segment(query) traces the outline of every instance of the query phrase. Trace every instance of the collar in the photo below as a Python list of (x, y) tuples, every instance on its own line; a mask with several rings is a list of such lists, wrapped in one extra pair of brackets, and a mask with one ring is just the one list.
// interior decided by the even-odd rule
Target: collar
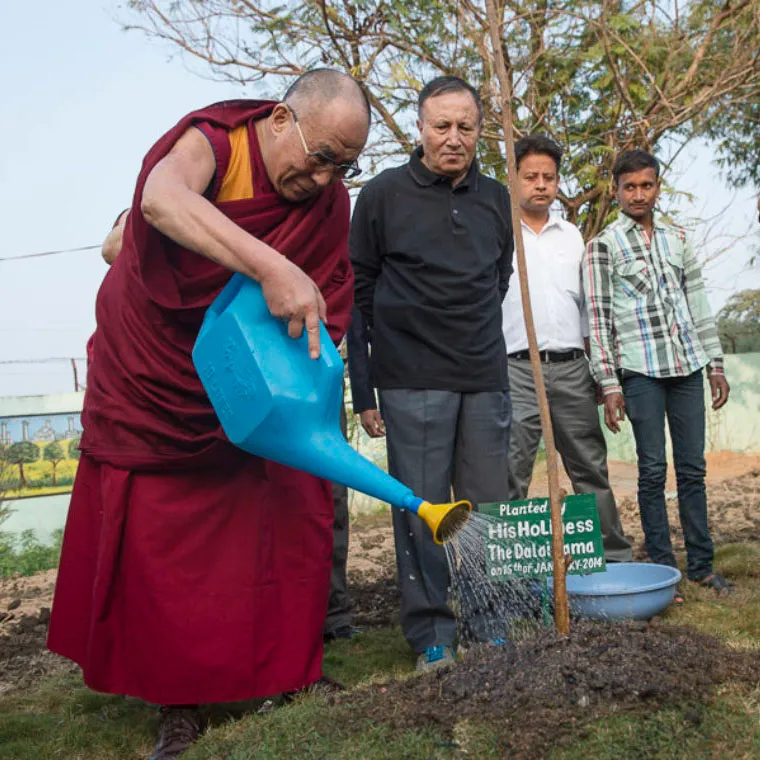
[(561, 218), (557, 216), (552, 216), (550, 213), (549, 219), (541, 230), (537, 234), (521, 217), (521, 225), (523, 229), (528, 231), (532, 234), (537, 237), (546, 231), (552, 228), (561, 228)]
[[(422, 161), (424, 153), (422, 146), (418, 146), (411, 152), (409, 163), (409, 170), (412, 177), (419, 185), (425, 187), (437, 184), (451, 184), (451, 179), (446, 176), (437, 174), (431, 171)], [(452, 190), (457, 191), (471, 188), (474, 190), (478, 190), (478, 179), (479, 171), (477, 160), (474, 159), (465, 178)]]
[[(621, 211), (620, 212), (619, 219), (624, 231), (627, 232), (635, 228), (639, 229), (641, 231), (643, 230), (643, 226), (638, 222)], [(663, 219), (661, 213), (654, 209), (653, 212), (653, 229), (663, 229), (668, 225)]]

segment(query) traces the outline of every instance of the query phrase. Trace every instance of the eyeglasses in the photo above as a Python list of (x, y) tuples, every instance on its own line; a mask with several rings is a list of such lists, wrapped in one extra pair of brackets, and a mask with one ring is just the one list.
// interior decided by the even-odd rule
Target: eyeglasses
[(342, 178), (351, 179), (357, 177), (362, 171), (356, 160), (344, 163), (339, 163), (329, 156), (319, 151), (310, 151), (300, 126), (297, 115), (293, 109), (287, 104), (285, 104), (292, 114), (294, 123), (297, 130), (307, 158), (310, 162), (315, 170), (321, 170), (329, 168), (335, 176)]

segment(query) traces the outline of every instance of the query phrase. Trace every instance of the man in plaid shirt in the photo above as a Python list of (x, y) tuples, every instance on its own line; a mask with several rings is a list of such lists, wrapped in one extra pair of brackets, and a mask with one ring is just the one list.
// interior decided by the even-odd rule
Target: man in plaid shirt
[(638, 149), (620, 154), (612, 168), (616, 195), (622, 214), (588, 245), (582, 267), (589, 317), (592, 374), (603, 392), (605, 423), (616, 434), (626, 413), (631, 421), (636, 442), (639, 469), (638, 500), (648, 555), (655, 562), (673, 566), (677, 565), (671, 544), (664, 493), (666, 480), (665, 418), (669, 425), (676, 474), (680, 516), (687, 552), (687, 578), (725, 594), (732, 589), (724, 578), (712, 570), (713, 546), (708, 526), (705, 486), (705, 412), (702, 368), (706, 367), (714, 410), (724, 406), (730, 390), (723, 371), (723, 356), (698, 263), (683, 229), (665, 221), (654, 210), (660, 188), (659, 163), (652, 155)]

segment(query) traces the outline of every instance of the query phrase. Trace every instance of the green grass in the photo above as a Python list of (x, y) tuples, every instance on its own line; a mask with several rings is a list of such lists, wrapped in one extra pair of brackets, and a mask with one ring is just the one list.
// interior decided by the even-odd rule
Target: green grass
[[(146, 756), (154, 739), (156, 709), (137, 701), (95, 693), (82, 686), (78, 675), (46, 682), (33, 690), (0, 698), (0, 760), (121, 760)], [(363, 755), (352, 755), (353, 740), (335, 750), (338, 754), (318, 754), (340, 744), (345, 736), (353, 736), (354, 728), (344, 734), (333, 730), (335, 708), (329, 706), (324, 698), (304, 697), (291, 706), (277, 709), (267, 716), (250, 715), (238, 721), (224, 722), (212, 729), (188, 758), (250, 758), (249, 746), (256, 746), (256, 759), (281, 757), (296, 758), (344, 757), (353, 760)], [(368, 632), (352, 641), (337, 641), (326, 648), (325, 671), (349, 687), (378, 677), (403, 676), (413, 671), (414, 660), (398, 628)], [(387, 728), (360, 724), (369, 757), (401, 757), (405, 755), (381, 753), (398, 751), (403, 744), (394, 744)], [(419, 747), (411, 757), (436, 758), (436, 737), (411, 732), (410, 745)], [(226, 712), (223, 707), (214, 711), (217, 722)], [(350, 716), (345, 716), (346, 725), (352, 726)]]
[[(432, 728), (395, 731), (381, 723), (352, 715), (350, 697), (330, 705), (325, 697), (306, 696), (264, 715), (247, 714), (236, 720), (227, 720), (224, 709), (215, 710), (215, 724), (186, 756), (187, 760), (420, 760), (500, 760), (506, 755), (490, 726), (467, 720), (453, 727), (454, 742)], [(96, 694), (83, 687), (78, 676), (46, 681), (33, 690), (0, 697), (0, 760), (128, 760), (146, 757), (155, 738), (155, 709), (133, 700)], [(760, 691), (728, 684), (704, 704), (613, 714), (574, 732), (548, 755), (552, 760), (697, 760), (712, 758), (760, 758)], [(665, 615), (665, 623), (689, 624), (722, 637), (731, 646), (760, 648), (760, 543), (722, 547), (715, 563), (737, 585), (737, 594), (726, 601), (692, 584), (683, 584), (688, 604)], [(369, 631), (354, 640), (331, 643), (326, 649), (325, 673), (353, 687), (394, 677), (411, 677), (415, 661), (398, 628)]]
[(715, 566), (737, 586), (733, 597), (720, 598), (712, 591), (687, 582), (682, 584), (687, 603), (680, 608), (671, 608), (667, 615), (668, 621), (684, 625), (690, 625), (721, 638), (730, 646), (760, 648), (760, 559), (760, 543), (728, 545), (717, 549)]
[(572, 746), (555, 749), (549, 756), (550, 760), (666, 760), (748, 759), (760, 757), (760, 692), (745, 692), (730, 688), (722, 691), (709, 706), (698, 709), (692, 707), (668, 708), (649, 713), (634, 713), (605, 719), (592, 725), (583, 739), (573, 738)]
[(97, 694), (84, 687), (79, 676), (51, 679), (32, 691), (0, 699), (0, 760), (125, 760), (146, 757), (155, 739), (155, 710), (138, 701)]
[(348, 687), (369, 681), (380, 673), (385, 677), (401, 677), (414, 671), (416, 658), (403, 637), (399, 627), (365, 632), (350, 641), (335, 641), (325, 646), (324, 671)]
[(451, 743), (432, 729), (395, 731), (388, 727), (368, 720), (352, 721), (349, 708), (340, 705), (331, 707), (323, 698), (312, 698), (290, 707), (278, 709), (268, 716), (256, 716), (229, 723), (209, 733), (184, 757), (188, 760), (274, 760), (281, 758), (304, 760), (357, 760), (362, 757), (377, 760), (426, 760), (451, 757)]

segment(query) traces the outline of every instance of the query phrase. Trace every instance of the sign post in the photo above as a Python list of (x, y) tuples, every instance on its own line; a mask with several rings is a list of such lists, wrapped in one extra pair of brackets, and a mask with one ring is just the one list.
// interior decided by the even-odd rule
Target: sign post
[[(489, 521), (485, 549), (485, 562), (487, 577), (492, 581), (508, 581), (516, 579), (535, 578), (544, 579), (553, 574), (553, 528), (549, 498), (540, 498), (521, 501), (484, 504), (479, 505), (479, 512), (496, 519)], [(563, 535), (561, 542), (563, 556), (572, 558), (566, 572), (572, 574), (587, 574), (606, 571), (602, 533), (594, 494), (566, 496), (561, 508)]]

